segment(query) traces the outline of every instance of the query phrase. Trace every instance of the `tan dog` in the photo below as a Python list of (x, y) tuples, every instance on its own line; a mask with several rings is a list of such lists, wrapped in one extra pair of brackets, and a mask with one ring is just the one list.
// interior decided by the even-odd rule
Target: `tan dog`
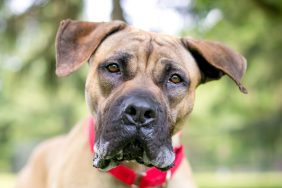
[[(89, 60), (90, 70), (87, 78), (85, 91), (87, 103), (95, 120), (95, 132), (94, 159), (89, 147), (87, 135), (88, 123), (85, 121), (77, 125), (68, 135), (52, 139), (40, 145), (33, 154), (27, 165), (22, 171), (17, 182), (17, 187), (24, 188), (105, 188), (128, 187), (105, 172), (103, 172), (95, 168), (107, 170), (121, 163), (140, 173), (145, 171), (150, 165), (162, 170), (168, 170), (173, 166), (175, 155), (172, 147), (179, 144), (176, 133), (180, 131), (186, 118), (193, 108), (195, 91), (198, 85), (208, 81), (217, 79), (226, 74), (237, 84), (242, 92), (247, 93), (246, 89), (241, 85), (240, 80), (246, 69), (246, 62), (244, 58), (225, 46), (219, 43), (187, 38), (178, 38), (162, 34), (147, 32), (131, 27), (120, 21), (101, 23), (85, 22), (66, 20), (61, 23), (57, 36), (56, 46), (57, 52), (57, 64), (56, 73), (60, 76), (65, 76), (76, 70), (85, 62)], [(184, 159), (167, 186), (181, 188), (195, 187), (188, 161)]]

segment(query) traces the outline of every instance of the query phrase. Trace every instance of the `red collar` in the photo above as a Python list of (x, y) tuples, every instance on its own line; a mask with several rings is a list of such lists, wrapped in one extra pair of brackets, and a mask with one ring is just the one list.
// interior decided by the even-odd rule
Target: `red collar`
[[(174, 151), (176, 155), (174, 163), (175, 163), (175, 166), (165, 172), (161, 171), (154, 167), (149, 168), (143, 175), (140, 175), (131, 169), (123, 165), (119, 165), (116, 167), (108, 171), (108, 173), (109, 173), (116, 178), (127, 185), (132, 186), (136, 185), (137, 187), (142, 188), (149, 188), (157, 186), (161, 186), (165, 184), (174, 174), (180, 165), (184, 157), (184, 147), (182, 144), (180, 147), (174, 148)], [(93, 147), (94, 145), (95, 136), (94, 127), (94, 123), (93, 118), (89, 118), (89, 143), (92, 154), (94, 151)]]

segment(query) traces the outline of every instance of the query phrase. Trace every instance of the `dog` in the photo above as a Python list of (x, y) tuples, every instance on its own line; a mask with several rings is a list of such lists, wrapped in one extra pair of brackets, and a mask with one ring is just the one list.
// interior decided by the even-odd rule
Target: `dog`
[[(243, 94), (248, 92), (240, 81), (246, 69), (246, 62), (245, 58), (221, 43), (189, 38), (179, 38), (163, 34), (145, 31), (132, 27), (121, 21), (103, 22), (88, 22), (69, 20), (61, 21), (56, 38), (56, 75), (65, 76), (75, 71), (85, 62), (89, 62), (89, 71), (85, 86), (85, 97), (92, 116), (89, 121), (85, 120), (75, 126), (69, 134), (46, 141), (36, 148), (27, 164), (20, 173), (16, 187), (23, 188), (96, 188), (139, 187), (160, 187), (164, 186), (182, 188), (195, 187), (190, 166), (182, 151), (175, 151), (181, 147), (179, 135), (187, 117), (192, 112), (195, 96), (195, 90), (201, 84), (218, 79), (225, 75), (232, 79)], [(90, 138), (90, 146), (88, 133), (94, 125)], [(147, 177), (151, 172), (151, 179)]]

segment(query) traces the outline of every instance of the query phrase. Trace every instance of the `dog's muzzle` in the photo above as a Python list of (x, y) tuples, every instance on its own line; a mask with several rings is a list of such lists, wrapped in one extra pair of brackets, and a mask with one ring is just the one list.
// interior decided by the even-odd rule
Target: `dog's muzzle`
[(169, 122), (165, 108), (152, 97), (151, 93), (141, 92), (136, 93), (132, 93), (117, 99), (114, 104), (109, 104), (107, 109), (104, 112), (104, 116), (97, 116), (103, 118), (98, 120), (98, 125), (96, 128), (96, 136), (94, 148), (95, 155), (94, 153), (93, 165), (98, 168), (107, 170), (119, 164), (123, 161), (135, 160), (139, 163), (148, 166), (154, 166), (162, 170), (168, 169), (172, 167), (175, 156), (172, 148), (171, 139), (171, 133), (169, 127)]

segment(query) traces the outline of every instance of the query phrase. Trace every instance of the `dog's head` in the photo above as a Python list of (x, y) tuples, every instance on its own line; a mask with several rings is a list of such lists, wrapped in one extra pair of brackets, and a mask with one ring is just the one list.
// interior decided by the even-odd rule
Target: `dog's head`
[(242, 92), (247, 92), (240, 82), (246, 68), (246, 62), (244, 58), (225, 46), (219, 43), (187, 38), (178, 38), (162, 34), (147, 32), (131, 27), (122, 22), (118, 21), (103, 23), (83, 22), (67, 20), (61, 23), (57, 36), (56, 46), (57, 54), (57, 62), (56, 73), (60, 76), (67, 75), (79, 68), (85, 62), (89, 61), (90, 69), (86, 83), (86, 100), (96, 121), (96, 130), (94, 166), (104, 169), (115, 166), (125, 160), (135, 160), (139, 163), (165, 170), (173, 166), (174, 155), (171, 138), (181, 127), (186, 116), (192, 111), (196, 86), (207, 81), (218, 79), (226, 74), (237, 84)]

